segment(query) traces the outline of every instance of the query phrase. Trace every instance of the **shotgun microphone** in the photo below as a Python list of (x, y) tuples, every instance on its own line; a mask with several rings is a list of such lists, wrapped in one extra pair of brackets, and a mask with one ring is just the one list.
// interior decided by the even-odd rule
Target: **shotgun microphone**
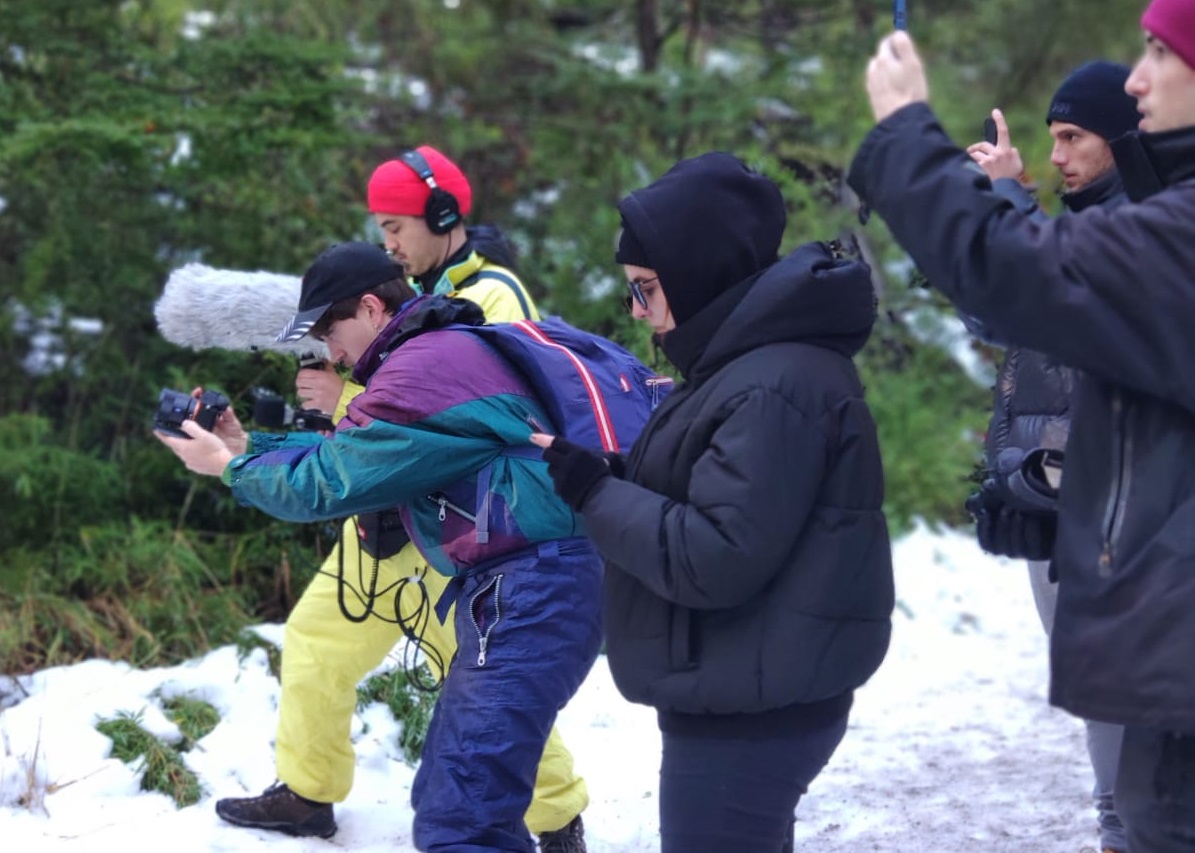
[(326, 344), (309, 337), (287, 343), (277, 342), (275, 337), (297, 311), (300, 298), (301, 278), (294, 276), (262, 271), (253, 272), (215, 268), (197, 263), (190, 263), (171, 272), (154, 309), (158, 330), (165, 339), (175, 344), (197, 350), (216, 348), (238, 351), (269, 350), (293, 354), (306, 361), (317, 360), (321, 363), (328, 355)]

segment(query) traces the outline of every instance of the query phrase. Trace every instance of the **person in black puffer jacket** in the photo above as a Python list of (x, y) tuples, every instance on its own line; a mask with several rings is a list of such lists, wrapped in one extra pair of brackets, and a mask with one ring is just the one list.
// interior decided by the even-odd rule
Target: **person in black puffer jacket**
[[(985, 480), (979, 493), (967, 504), (976, 518), (979, 543), (989, 553), (1047, 563), (1053, 550), (1057, 513), (1056, 487), (1036, 494), (1028, 490), (1030, 484), (1043, 482), (1040, 473), (1029, 472), (1028, 483), (1023, 482), (1022, 466), (1035, 450), (1048, 450), (1060, 460), (1070, 428), (1070, 405), (1075, 383), (1074, 371), (1049, 354), (1015, 345), (1006, 349), (994, 391), (993, 412), (985, 443)], [(1066, 212), (1075, 213), (1096, 205), (1111, 209), (1126, 201), (1109, 143), (1134, 129), (1139, 118), (1135, 99), (1123, 90), (1130, 71), (1129, 67), (1101, 60), (1082, 64), (1065, 79), (1051, 100), (1046, 119), (1054, 144), (1051, 162), (1058, 168), (1065, 190), (1060, 196)], [(967, 150), (992, 181), (993, 189), (1037, 222), (1048, 219), (1022, 181), (1024, 166), (1017, 149), (1012, 146), (1001, 112), (993, 111), (999, 139), (972, 144)], [(982, 338), (986, 331), (972, 318), (964, 318)], [(1035, 594), (1040, 609), (1043, 603), (1035, 583)]]
[(660, 801), (661, 842), (664, 853), (776, 853), (793, 848), (793, 808), (844, 736), (854, 691), (876, 671), (888, 649), (894, 596), (890, 543), (882, 507), (883, 477), (876, 431), (852, 359), (871, 333), (876, 310), (868, 267), (839, 257), (824, 243), (808, 243), (776, 259), (787, 216), (778, 186), (727, 153), (715, 152), (680, 162), (654, 183), (627, 196), (619, 205), (623, 227), (616, 257), (629, 278), (635, 317), (651, 325), (663, 350), (685, 381), (661, 403), (626, 459), (606, 458), (557, 438), (538, 436), (560, 495), (582, 514), (589, 535), (606, 561), (604, 617), (609, 665), (618, 688), (628, 700), (656, 707), (663, 738)]

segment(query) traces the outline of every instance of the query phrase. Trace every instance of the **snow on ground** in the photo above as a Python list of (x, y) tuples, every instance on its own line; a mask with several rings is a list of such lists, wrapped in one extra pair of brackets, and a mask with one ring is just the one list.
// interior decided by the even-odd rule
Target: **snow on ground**
[[(1097, 840), (1082, 725), (1047, 704), (1046, 641), (1033, 606), (1024, 565), (984, 556), (966, 534), (919, 529), (895, 544), (898, 603), (891, 651), (877, 675), (858, 693), (849, 731), (840, 749), (797, 809), (797, 849), (831, 853), (878, 851), (1076, 853), (1094, 850)], [(212, 811), (215, 798), (259, 792), (274, 781), (272, 742), (280, 690), (260, 649), (242, 660), (227, 646), (181, 666), (144, 671), (100, 660), (49, 670), (13, 682), (0, 676), (0, 749), (0, 838), (6, 851), (50, 851), (115, 848), (123, 852), (262, 851), (305, 853), (343, 849), (376, 853), (411, 850), (409, 790), (413, 774), (396, 744), (398, 727), (381, 705), (371, 705), (355, 719), (354, 735), (358, 759), (354, 790), (336, 812), (340, 830), (332, 840), (298, 839), (225, 825)], [(656, 788), (660, 742), (653, 711), (622, 700), (602, 658), (558, 723), (589, 786), (592, 802), (584, 816), (590, 853), (635, 853), (658, 849)], [(195, 806), (179, 810), (165, 796), (141, 791), (135, 770), (108, 756), (110, 742), (93, 728), (96, 720), (123, 711), (143, 714), (143, 725), (158, 734), (175, 730), (160, 710), (161, 698), (189, 692), (216, 705), (223, 721), (185, 757), (209, 793)], [(259, 631), (280, 645), (282, 626), (261, 626)]]

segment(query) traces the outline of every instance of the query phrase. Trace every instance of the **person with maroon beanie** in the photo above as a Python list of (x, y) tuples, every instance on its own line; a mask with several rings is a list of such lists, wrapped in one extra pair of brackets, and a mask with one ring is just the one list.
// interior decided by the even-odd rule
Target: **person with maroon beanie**
[(906, 32), (884, 38), (867, 71), (867, 89), (878, 124), (862, 143), (849, 172), (849, 184), (884, 222), (933, 285), (1002, 342), (1042, 352), (1077, 371), (1052, 560), (1060, 585), (1051, 642), (1050, 702), (1082, 718), (1125, 726), (1115, 791), (1117, 809), (1125, 825), (1129, 853), (1187, 853), (1195, 849), (1195, 616), (1195, 341), (1195, 58), (1195, 0), (1153, 0), (1141, 17), (1146, 49), (1124, 84), (1141, 114), (1137, 130), (1112, 142), (1113, 153), (1129, 203), (1114, 207), (1096, 206), (1042, 224), (1006, 200), (947, 137), (927, 103), (929, 90), (920, 57)]
[[(978, 544), (990, 554), (1027, 559), (1030, 584), (1041, 623), (1048, 635), (1053, 628), (1057, 589), (1050, 562), (1057, 523), (1057, 501), (1054, 492), (1038, 493), (1021, 474), (1022, 467), (1045, 452), (1060, 460), (1070, 428), (1075, 372), (1045, 353), (1014, 346), (1005, 349), (993, 391), (993, 414), (985, 434), (983, 483), (965, 506), (975, 519)], [(1056, 90), (1045, 116), (1054, 145), (1050, 159), (1061, 178), (1063, 215), (1071, 215), (1094, 205), (1113, 207), (1126, 201), (1110, 143), (1135, 129), (1140, 118), (1135, 99), (1124, 90), (1131, 68), (1099, 59), (1075, 68)], [(1104, 853), (1125, 853), (1127, 844), (1122, 821), (1116, 811), (1114, 789), (1123, 730), (1119, 725), (1085, 719), (1087, 747), (1094, 778), (1093, 799), (1097, 812), (1100, 850)], [(1034, 193), (1022, 183), (1024, 167), (1000, 110), (991, 112), (998, 130), (996, 143), (977, 142), (966, 149), (993, 182), (993, 189), (1028, 214), (1046, 219)], [(1124, 287), (1136, 288), (1135, 278), (1124, 282)]]

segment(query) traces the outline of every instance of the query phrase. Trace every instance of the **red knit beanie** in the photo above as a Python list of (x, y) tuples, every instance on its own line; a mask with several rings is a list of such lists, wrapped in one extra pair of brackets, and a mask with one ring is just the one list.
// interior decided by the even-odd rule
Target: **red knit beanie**
[(1153, 0), (1144, 12), (1141, 21), (1142, 28), (1158, 38), (1173, 51), (1191, 68), (1195, 70), (1195, 0)]
[[(368, 208), (371, 213), (420, 216), (424, 214), (427, 201), (431, 191), (427, 183), (409, 166), (401, 160), (395, 159), (383, 163), (375, 169), (368, 183)], [(469, 182), (458, 166), (434, 148), (424, 145), (415, 149), (427, 162), (432, 171), (437, 186), (452, 194), (456, 199), (462, 216), (467, 216), (471, 210), (472, 194)]]

